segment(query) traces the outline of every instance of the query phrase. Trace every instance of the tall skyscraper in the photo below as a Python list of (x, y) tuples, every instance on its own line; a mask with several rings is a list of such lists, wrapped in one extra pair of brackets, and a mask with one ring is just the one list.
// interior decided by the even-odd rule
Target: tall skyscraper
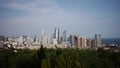
[(87, 46), (88, 48), (92, 48), (91, 45), (91, 39), (87, 39)]
[(96, 49), (97, 47), (96, 40), (91, 40), (91, 49)]
[(80, 36), (76, 37), (78, 38), (78, 47), (81, 48), (82, 48), (81, 41), (81, 40)]
[(101, 35), (99, 34), (95, 34), (96, 45), (97, 47), (101, 47)]
[(81, 42), (82, 48), (86, 48), (87, 47), (86, 44), (86, 38), (85, 37), (81, 37)]
[(42, 31), (42, 35), (41, 36), (40, 43), (44, 45), (48, 44), (48, 38), (43, 29)]
[(54, 38), (56, 38), (56, 27), (54, 30)]
[(33, 42), (36, 42), (36, 35), (34, 35), (33, 38)]
[(66, 32), (65, 30), (62, 34), (62, 42), (66, 42)]
[(54, 38), (56, 38), (57, 39), (57, 43), (59, 43), (59, 28), (55, 28)]
[(72, 47), (73, 46), (77, 46), (77, 36), (73, 35), (70, 35), (69, 40), (69, 41)]

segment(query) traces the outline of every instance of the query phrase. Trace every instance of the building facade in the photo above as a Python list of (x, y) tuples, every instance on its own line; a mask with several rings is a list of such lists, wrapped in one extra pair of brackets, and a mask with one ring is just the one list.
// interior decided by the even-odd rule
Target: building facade
[(96, 45), (97, 47), (101, 47), (101, 35), (99, 34), (95, 34)]

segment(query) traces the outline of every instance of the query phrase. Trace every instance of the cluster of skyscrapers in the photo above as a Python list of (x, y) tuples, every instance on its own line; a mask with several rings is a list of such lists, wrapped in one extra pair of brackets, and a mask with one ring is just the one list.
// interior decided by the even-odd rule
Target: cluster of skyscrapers
[(72, 46), (77, 47), (83, 49), (89, 48), (94, 49), (98, 48), (96, 47), (101, 47), (102, 46), (101, 43), (101, 35), (100, 34), (96, 34), (95, 37), (95, 39), (86, 39), (86, 37), (81, 36), (77, 35), (79, 36), (71, 35), (70, 34), (69, 41), (71, 45)]
[(35, 35), (31, 36), (33, 37), (23, 36), (11, 38), (7, 38), (7, 40), (4, 40), (6, 39), (2, 36), (0, 36), (0, 41), (2, 41), (3, 39), (4, 43), (4, 44), (11, 45), (15, 47), (20, 46), (29, 46), (42, 45), (40, 44), (47, 45), (51, 46), (49, 45), (53, 46), (51, 45), (57, 45), (58, 47), (60, 46), (64, 46), (62, 47), (66, 46), (69, 47), (67, 46), (72, 47), (77, 47), (81, 49), (88, 49), (86, 48), (96, 49), (97, 47), (101, 47), (101, 36), (100, 34), (96, 34), (94, 39), (85, 39), (87, 38), (82, 36), (76, 35), (78, 36), (74, 35), (69, 35), (67, 38), (65, 29), (62, 33), (60, 33), (60, 29), (59, 28), (55, 28), (54, 31), (54, 33), (48, 37), (44, 32), (43, 30), (42, 33), (40, 37), (39, 38)]
[(60, 36), (60, 32), (59, 28), (55, 28), (54, 35), (53, 34), (53, 39), (56, 40), (57, 44), (59, 44), (63, 42), (66, 42), (66, 31), (63, 31), (61, 38)]

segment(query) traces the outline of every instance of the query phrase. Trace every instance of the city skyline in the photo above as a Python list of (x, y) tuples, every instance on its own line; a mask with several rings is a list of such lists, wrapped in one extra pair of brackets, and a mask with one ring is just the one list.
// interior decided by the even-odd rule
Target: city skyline
[(0, 35), (10, 36), (14, 36), (29, 35), (31, 36), (35, 34), (39, 37), (43, 29), (47, 35), (54, 33), (54, 29), (55, 27), (59, 27), (60, 29), (60, 33), (62, 33), (62, 31), (66, 30), (67, 34), (67, 36), (70, 35), (79, 34), (80, 36), (84, 36), (88, 38), (93, 38), (94, 36), (94, 34), (101, 34), (103, 38), (120, 38), (120, 33), (119, 29), (120, 25), (120, 2), (119, 0), (91, 0), (93, 1), (86, 0), (82, 1), (84, 0), (75, 1), (71, 0), (67, 1), (63, 0), (1, 0), (0, 3)]

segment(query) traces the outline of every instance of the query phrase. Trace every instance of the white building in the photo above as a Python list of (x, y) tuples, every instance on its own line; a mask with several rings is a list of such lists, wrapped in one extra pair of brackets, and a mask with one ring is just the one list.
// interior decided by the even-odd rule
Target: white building
[(23, 38), (21, 35), (18, 40), (19, 45), (23, 44), (24, 39)]
[(53, 38), (53, 45), (57, 45), (58, 43), (56, 38)]

